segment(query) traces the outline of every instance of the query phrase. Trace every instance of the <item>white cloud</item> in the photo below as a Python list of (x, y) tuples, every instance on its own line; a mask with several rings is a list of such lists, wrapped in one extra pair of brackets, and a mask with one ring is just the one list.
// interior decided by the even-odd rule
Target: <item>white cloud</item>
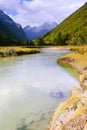
[(31, 9), (35, 10), (33, 9), (39, 9), (47, 7), (51, 4), (50, 3), (46, 1), (45, 3), (43, 0), (36, 0), (29, 2), (30, 1), (25, 1), (23, 2), (23, 6), (25, 6), (25, 8), (31, 10), (29, 9), (33, 10)]
[(5, 11), (12, 10), (17, 11), (17, 15), (13, 15), (12, 12), (10, 15), (15, 21), (21, 24), (23, 25), (21, 26), (29, 25), (33, 25), (31, 26), (42, 24), (46, 21), (51, 21), (49, 22), (55, 21), (59, 23), (60, 22), (73, 12), (81, 6), (87, 1), (85, 0), (66, 0), (68, 1), (62, 0), (60, 1), (56, 0), (52, 1), (54, 0), (38, 0), (28, 1), (24, 0), (24, 1), (22, 0), (22, 3), (20, 3), (20, 0), (10, 0), (10, 2), (9, 2), (5, 0), (0, 0), (0, 8), (4, 10)]
[(17, 10), (15, 9), (19, 8), (20, 4), (20, 0), (8, 0), (10, 1), (6, 0), (0, 0), (0, 9), (5, 10)]

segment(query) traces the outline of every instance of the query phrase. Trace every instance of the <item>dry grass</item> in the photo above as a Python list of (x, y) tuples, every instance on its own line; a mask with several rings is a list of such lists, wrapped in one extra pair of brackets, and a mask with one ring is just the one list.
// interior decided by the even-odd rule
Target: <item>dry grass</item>
[(41, 51), (39, 49), (33, 48), (19, 47), (0, 47), (0, 55), (1, 57), (10, 56), (14, 56), (28, 54), (39, 53)]
[[(70, 49), (74, 51), (70, 53), (63, 56), (58, 59), (58, 62), (67, 66), (67, 65), (75, 69), (79, 72), (80, 76), (79, 80), (81, 85), (84, 89), (87, 89), (87, 77), (86, 79), (87, 71), (87, 46), (83, 46), (77, 47), (78, 46), (70, 48)], [(84, 77), (82, 80), (81, 76), (82, 78), (83, 76), (80, 75), (84, 75)]]
[[(77, 130), (78, 126), (78, 122), (80, 122), (81, 122), (81, 126), (80, 127), (80, 123), (79, 126), (79, 130), (83, 130), (81, 129), (82, 125), (84, 128), (87, 122), (87, 91), (82, 91), (74, 87), (71, 91), (71, 94), (69, 98), (56, 109), (52, 118), (52, 120), (49, 125), (48, 128), (48, 130), (66, 130), (64, 129), (69, 130), (74, 130), (75, 127), (75, 130)], [(81, 120), (81, 119), (84, 121), (82, 123)], [(84, 118), (80, 118), (82, 117)]]

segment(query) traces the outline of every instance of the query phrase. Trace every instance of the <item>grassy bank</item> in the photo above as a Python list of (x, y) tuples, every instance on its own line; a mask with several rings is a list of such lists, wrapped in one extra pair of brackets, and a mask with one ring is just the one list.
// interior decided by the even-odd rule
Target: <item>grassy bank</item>
[(64, 102), (59, 105), (58, 108), (56, 108), (51, 120), (50, 124), (48, 126), (47, 130), (87, 130), (87, 91), (82, 91), (78, 89), (76, 87), (72, 88), (72, 89), (70, 93), (70, 97)]
[(63, 64), (71, 66), (77, 70), (80, 74), (82, 74), (86, 72), (87, 72), (87, 61), (86, 63), (87, 59), (87, 52), (85, 53), (82, 52), (83, 54), (77, 52), (73, 52), (71, 53), (70, 53), (66, 55), (65, 55), (58, 59), (58, 62)]
[(70, 45), (68, 46), (55, 46), (56, 48), (61, 49), (66, 49), (74, 51), (78, 51), (76, 52), (81, 51), (79, 52), (83, 51), (83, 52), (87, 51), (87, 45), (81, 46), (83, 45), (79, 46)]
[(64, 102), (59, 105), (57, 109), (55, 109), (55, 111), (52, 117), (50, 124), (48, 126), (47, 130), (87, 130), (87, 47), (82, 46), (80, 47), (67, 47), (71, 50), (74, 51), (59, 58), (57, 62), (61, 65), (66, 69), (66, 68), (72, 70), (70, 71), (75, 70), (78, 74), (79, 81), (83, 89), (84, 90), (79, 90), (79, 89), (75, 87), (73, 88), (72, 89), (70, 93), (70, 97)]
[(58, 63), (62, 65), (62, 66), (66, 66), (70, 68), (72, 71), (72, 68), (78, 72), (79, 74), (79, 79), (81, 86), (85, 89), (87, 89), (87, 61), (86, 63), (87, 59), (87, 46), (84, 47), (85, 46), (80, 47), (73, 47), (69, 49), (73, 50), (73, 52), (65, 55), (61, 57), (58, 59)]
[(17, 56), (21, 55), (32, 54), (39, 53), (40, 51), (40, 50), (36, 48), (32, 48), (20, 47), (0, 47), (0, 57), (4, 57), (13, 56)]

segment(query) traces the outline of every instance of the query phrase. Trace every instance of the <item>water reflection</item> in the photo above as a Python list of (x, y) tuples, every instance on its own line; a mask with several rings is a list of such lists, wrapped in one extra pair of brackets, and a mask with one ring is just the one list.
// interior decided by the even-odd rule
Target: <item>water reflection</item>
[(73, 86), (77, 86), (79, 85), (77, 81), (62, 68), (58, 66), (56, 62), (57, 58), (64, 54), (68, 52), (68, 51), (63, 50), (59, 51), (60, 50), (55, 50), (43, 49), (41, 54), (17, 57), (0, 59), (0, 130), (45, 130), (51, 116), (51, 115), (55, 108), (60, 102), (65, 100), (69, 94), (70, 88)]

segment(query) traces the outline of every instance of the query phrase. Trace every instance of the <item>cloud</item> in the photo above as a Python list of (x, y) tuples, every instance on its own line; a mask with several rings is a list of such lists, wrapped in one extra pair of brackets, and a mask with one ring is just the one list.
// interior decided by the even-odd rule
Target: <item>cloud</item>
[(52, 1), (54, 0), (10, 0), (10, 2), (9, 2), (5, 0), (0, 0), (0, 8), (5, 11), (17, 22), (21, 24), (23, 25), (21, 26), (29, 25), (33, 25), (31, 26), (42, 24), (46, 21), (51, 21), (49, 22), (56, 21), (58, 23), (59, 23), (73, 12), (81, 6), (87, 1), (85, 0), (66, 0), (68, 1), (62, 0), (60, 1), (56, 0)]
[(7, 10), (5, 11), (10, 10), (15, 10), (19, 8), (20, 4), (20, 0), (9, 0), (11, 1), (5, 0), (0, 0), (0, 9), (3, 10)]
[(51, 4), (50, 3), (46, 1), (45, 3), (43, 0), (36, 0), (29, 2), (25, 1), (23, 2), (23, 6), (26, 6), (24, 7), (30, 10), (34, 9), (32, 10), (36, 9), (39, 9), (47, 7)]

